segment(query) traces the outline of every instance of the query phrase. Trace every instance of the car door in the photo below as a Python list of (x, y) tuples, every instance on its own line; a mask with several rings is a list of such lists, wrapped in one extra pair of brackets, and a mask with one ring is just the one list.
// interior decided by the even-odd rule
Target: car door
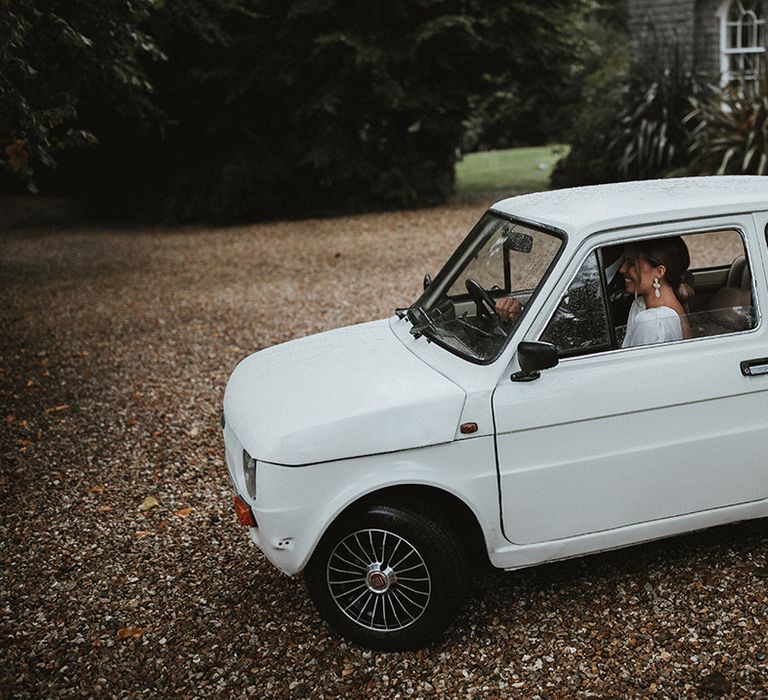
[[(742, 233), (751, 263), (757, 321), (749, 330), (658, 345), (606, 350), (606, 330), (597, 325), (595, 346), (582, 348), (531, 382), (515, 382), (506, 372), (493, 396), (503, 526), (506, 538), (519, 545), (573, 537), (761, 499), (768, 497), (768, 471), (764, 445), (768, 444), (768, 375), (744, 376), (740, 363), (768, 356), (766, 332), (758, 312), (765, 293), (765, 273), (755, 248), (755, 229), (751, 216), (699, 222), (699, 230), (729, 227)], [(563, 285), (525, 335), (527, 340), (548, 339), (552, 315), (569, 300)], [(625, 232), (623, 241), (640, 236), (691, 232), (690, 225), (686, 230), (651, 227)], [(585, 249), (569, 268), (571, 276), (590, 261)], [(616, 235), (602, 239), (606, 243), (619, 243), (623, 239)]]

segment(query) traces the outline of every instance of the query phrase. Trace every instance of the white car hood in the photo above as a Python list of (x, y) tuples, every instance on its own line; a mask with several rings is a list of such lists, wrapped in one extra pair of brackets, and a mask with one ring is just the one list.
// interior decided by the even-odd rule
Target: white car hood
[(463, 390), (413, 355), (393, 334), (387, 321), (383, 320), (335, 330), (295, 340), (260, 351), (243, 360), (235, 369), (226, 388), (224, 406), (226, 420), (245, 449), (256, 459), (284, 465), (299, 465), (393, 451), (453, 441), (466, 397)]

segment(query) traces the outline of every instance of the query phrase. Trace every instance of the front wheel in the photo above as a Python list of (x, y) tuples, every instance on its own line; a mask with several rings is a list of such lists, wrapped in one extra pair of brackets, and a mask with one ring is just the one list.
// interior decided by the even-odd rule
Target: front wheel
[(468, 573), (467, 556), (464, 546), (457, 539), (447, 522), (437, 514), (426, 512), (411, 504), (379, 504), (351, 512), (332, 525), (319, 544), (305, 571), (307, 586), (318, 611), (330, 626), (354, 642), (369, 648), (392, 651), (420, 648), (438, 639), (452, 622), (464, 598)]

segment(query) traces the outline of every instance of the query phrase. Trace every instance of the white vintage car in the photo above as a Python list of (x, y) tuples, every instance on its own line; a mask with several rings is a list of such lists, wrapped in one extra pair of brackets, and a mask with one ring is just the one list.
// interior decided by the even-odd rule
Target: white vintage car
[[(768, 516), (768, 334), (761, 311), (768, 306), (766, 227), (768, 223), (768, 177), (714, 177), (615, 184), (527, 195), (500, 201), (485, 214), (412, 307), (397, 310), (392, 318), (318, 334), (257, 352), (239, 363), (229, 380), (224, 399), (224, 440), (238, 517), (269, 561), (288, 576), (304, 572), (309, 592), (323, 618), (339, 633), (366, 647), (395, 650), (420, 647), (440, 637), (460, 607), (468, 577), (482, 561), (509, 570), (634, 544), (730, 522)], [(622, 254), (653, 239), (681, 236), (691, 256), (687, 278), (696, 294), (686, 299), (681, 338), (624, 347), (630, 284)], [(497, 308), (503, 299), (516, 299), (517, 314), (503, 319)]]

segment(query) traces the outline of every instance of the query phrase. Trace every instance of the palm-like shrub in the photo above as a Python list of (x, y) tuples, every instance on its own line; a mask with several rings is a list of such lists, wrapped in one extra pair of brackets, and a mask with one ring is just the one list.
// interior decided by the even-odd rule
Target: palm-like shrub
[(693, 108), (686, 117), (685, 121), (690, 131), (691, 170), (699, 174), (750, 174), (763, 175), (768, 172), (768, 96), (764, 84), (757, 90), (741, 83), (722, 88), (711, 84), (705, 94), (689, 99)]
[(690, 108), (690, 96), (698, 93), (699, 89), (695, 76), (683, 68), (677, 46), (673, 45), (664, 58), (657, 56), (645, 65), (634, 67), (634, 75), (625, 92), (625, 107), (619, 117), (618, 124), (609, 148), (609, 159), (612, 167), (621, 180), (646, 179), (663, 176), (685, 164), (686, 156), (687, 133), (683, 121)]
[(685, 69), (677, 43), (672, 41), (665, 43), (652, 35), (644, 49), (638, 52), (640, 58), (625, 75), (619, 74), (594, 96), (595, 107), (583, 112), (588, 119), (577, 117), (570, 155), (559, 164), (550, 182), (557, 187), (629, 180), (639, 180), (666, 176), (685, 166), (687, 157), (687, 132), (682, 122), (690, 108), (689, 97), (700, 89), (695, 75)]

